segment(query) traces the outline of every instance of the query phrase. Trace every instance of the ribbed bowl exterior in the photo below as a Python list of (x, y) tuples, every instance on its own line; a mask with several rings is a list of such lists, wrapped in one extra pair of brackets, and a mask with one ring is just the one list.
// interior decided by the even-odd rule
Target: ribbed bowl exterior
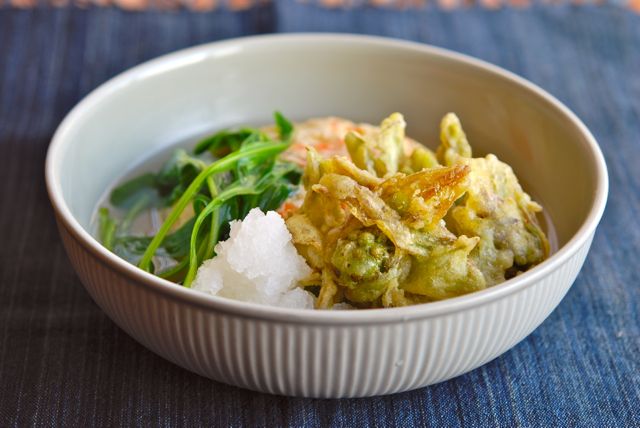
[(94, 300), (114, 322), (139, 342), (159, 355), (187, 369), (212, 379), (252, 390), (283, 395), (328, 398), (373, 396), (410, 390), (439, 382), (467, 372), (495, 358), (515, 345), (535, 329), (559, 303), (577, 276), (590, 246), (593, 234), (566, 261), (535, 284), (487, 303), (451, 313), (415, 319), (357, 325), (317, 325), (299, 320), (281, 321), (217, 311), (181, 300), (160, 292), (115, 270), (88, 250), (59, 222), (61, 234), (69, 257), (84, 285)]

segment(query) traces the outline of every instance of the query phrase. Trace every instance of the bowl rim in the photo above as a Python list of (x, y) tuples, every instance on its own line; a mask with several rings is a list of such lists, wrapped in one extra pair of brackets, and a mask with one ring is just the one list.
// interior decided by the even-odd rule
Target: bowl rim
[[(285, 322), (340, 325), (360, 325), (410, 321), (449, 314), (490, 303), (530, 287), (552, 273), (589, 242), (603, 214), (606, 204), (609, 186), (607, 168), (604, 157), (594, 137), (583, 122), (565, 105), (537, 85), (509, 71), (480, 59), (446, 49), (421, 43), (381, 37), (335, 33), (291, 33), (252, 36), (207, 43), (176, 51), (145, 62), (121, 73), (101, 84), (82, 99), (65, 117), (53, 135), (46, 157), (45, 174), (47, 190), (58, 221), (75, 239), (101, 263), (127, 277), (132, 286), (140, 286), (174, 299), (207, 309), (238, 316)], [(241, 52), (243, 48), (264, 44), (271, 45), (328, 44), (332, 43), (348, 44), (372, 47), (399, 49), (464, 64), (498, 76), (533, 94), (553, 108), (576, 128), (587, 143), (583, 145), (591, 158), (597, 182), (593, 203), (585, 220), (569, 241), (545, 261), (519, 276), (483, 290), (441, 301), (403, 307), (348, 311), (330, 311), (284, 308), (239, 301), (198, 292), (157, 277), (125, 261), (103, 247), (73, 216), (63, 197), (57, 161), (65, 152), (65, 142), (75, 126), (92, 107), (122, 88), (147, 77), (213, 58), (221, 58)]]

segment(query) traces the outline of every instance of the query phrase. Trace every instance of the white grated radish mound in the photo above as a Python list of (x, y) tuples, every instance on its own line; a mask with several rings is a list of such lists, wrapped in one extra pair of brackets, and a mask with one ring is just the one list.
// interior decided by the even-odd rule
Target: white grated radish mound
[(315, 297), (310, 293), (296, 286), (298, 281), (308, 276), (311, 272), (303, 257), (298, 254), (292, 242), (292, 238), (281, 216), (274, 211), (270, 211), (265, 214), (258, 208), (253, 208), (243, 221), (234, 221), (230, 223), (230, 236), (228, 240), (218, 243), (215, 248), (217, 256), (204, 262), (198, 271), (193, 284), (193, 289), (206, 293), (244, 301), (284, 307), (313, 309)]

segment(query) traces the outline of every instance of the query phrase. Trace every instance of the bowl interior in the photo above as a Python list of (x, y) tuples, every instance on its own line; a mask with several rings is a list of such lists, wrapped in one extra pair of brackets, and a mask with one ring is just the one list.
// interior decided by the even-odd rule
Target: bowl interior
[(415, 45), (353, 37), (296, 36), (256, 38), (199, 47), (168, 56), (136, 68), (102, 86), (77, 107), (61, 127), (57, 135), (49, 179), (55, 182), (71, 212), (83, 228), (91, 232), (91, 218), (97, 202), (112, 183), (134, 165), (172, 144), (205, 132), (237, 124), (267, 124), (276, 109), (295, 120), (331, 115), (375, 123), (393, 111), (403, 112), (408, 123), (408, 134), (431, 147), (437, 146), (440, 118), (451, 110), (459, 115), (476, 154), (493, 153), (511, 165), (528, 190), (544, 205), (556, 228), (558, 243), (561, 247), (574, 235), (586, 219), (596, 198), (597, 162), (584, 131), (561, 106), (535, 89), (492, 67), (435, 49)]

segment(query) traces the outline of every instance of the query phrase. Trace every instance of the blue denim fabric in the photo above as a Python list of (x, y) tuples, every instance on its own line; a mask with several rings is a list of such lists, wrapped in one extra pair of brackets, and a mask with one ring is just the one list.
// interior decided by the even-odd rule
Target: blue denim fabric
[[(278, 1), (243, 13), (221, 11), (199, 14), (184, 11), (131, 13), (113, 9), (39, 9), (24, 11), (0, 8), (0, 399), (0, 426), (337, 426), (502, 426), (579, 426), (602, 427), (640, 426), (640, 271), (637, 264), (640, 247), (640, 29), (640, 17), (616, 7), (537, 6), (530, 9), (489, 11), (474, 8), (447, 13), (428, 6), (426, 10), (395, 11), (382, 9), (329, 10), (295, 1)], [(159, 358), (129, 338), (101, 313), (80, 285), (61, 247), (44, 187), (43, 162), (49, 139), (64, 114), (87, 92), (120, 71), (162, 53), (203, 42), (261, 32), (310, 30), (368, 33), (432, 43), (488, 60), (530, 79), (561, 99), (584, 120), (601, 144), (610, 169), (611, 191), (608, 207), (584, 269), (563, 302), (545, 323), (514, 349), (474, 372), (441, 384), (393, 396), (347, 400), (293, 399), (260, 394), (216, 383), (187, 372)]]

